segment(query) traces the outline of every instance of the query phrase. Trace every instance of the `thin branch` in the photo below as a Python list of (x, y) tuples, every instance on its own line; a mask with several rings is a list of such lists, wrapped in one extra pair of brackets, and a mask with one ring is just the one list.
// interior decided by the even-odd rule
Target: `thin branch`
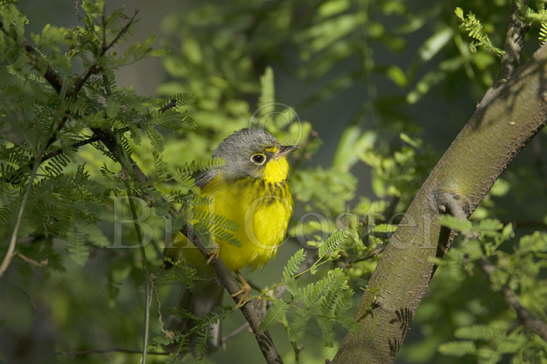
[(170, 99), (169, 102), (160, 108), (159, 111), (161, 113), (165, 112), (177, 106), (177, 100), (175, 99)]
[[(517, 66), (519, 65), (521, 52), (524, 45), (524, 39), (529, 27), (520, 17), (521, 10), (519, 6), (519, 2), (515, 0), (514, 8), (509, 23), (504, 46), (504, 54), (501, 60), (499, 73), (492, 87), (488, 89), (483, 98), (477, 106), (479, 109), (484, 107), (492, 101), (501, 91), (504, 84), (512, 77)], [(522, 0), (522, 6), (526, 6), (528, 0)]]
[(222, 344), (226, 343), (228, 340), (238, 335), (238, 334), (247, 330), (250, 328), (249, 322), (245, 322), (245, 323), (238, 327), (228, 334), (222, 337)]
[[(91, 75), (98, 73), (102, 70), (99, 64), (99, 60), (110, 50), (129, 29), (134, 22), (140, 10), (136, 10), (134, 14), (122, 28), (117, 34), (111, 42), (107, 44), (103, 43), (101, 50), (97, 56), (94, 62), (78, 80), (75, 85), (70, 96), (78, 94), (78, 93), (87, 81)], [(106, 35), (105, 34), (106, 30), (103, 29), (103, 40)]]
[[(42, 163), (59, 155), (65, 153), (69, 150), (74, 150), (84, 146), (90, 144), (100, 141), (101, 139), (97, 134), (74, 143), (68, 147), (61, 148), (52, 151), (42, 156), (40, 163)], [(158, 110), (158, 112), (162, 113), (167, 111), (177, 106), (177, 99), (172, 99)], [(116, 135), (123, 134), (131, 130), (129, 127), (123, 127), (113, 131), (113, 134)], [(22, 168), (13, 173), (14, 176), (20, 175), (22, 172)]]
[[(502, 287), (503, 298), (506, 302), (515, 312), (518, 319), (524, 327), (540, 336), (547, 343), (547, 323), (534, 315), (522, 305), (516, 295), (507, 284)], [(487, 258), (483, 257), (478, 261), (481, 269), (487, 276), (490, 281), (492, 280), (492, 276), (497, 269)]]
[[(282, 359), (278, 353), (271, 336), (269, 332), (260, 326), (261, 320), (254, 302), (250, 301), (241, 306), (240, 308), (250, 327), (255, 337), (259, 347), (268, 364), (278, 363), (282, 363)], [(210, 252), (197, 237), (193, 233), (193, 227), (186, 222), (184, 228), (181, 230), (185, 236), (190, 237), (192, 242), (209, 261), (213, 267), (221, 283), (231, 296), (236, 303), (238, 303), (237, 294), (241, 289), (226, 266), (215, 254)]]
[(39, 267), (43, 267), (48, 265), (48, 259), (45, 259), (41, 261), (37, 261), (19, 252), (15, 252), (15, 256), (19, 257), (21, 259), (27, 263), (34, 266)]
[(3, 275), (11, 263), (15, 252), (15, 248), (17, 243), (17, 238), (19, 230), (21, 225), (22, 219), (28, 198), (36, 172), (39, 164), (35, 163), (30, 179), (27, 183), (26, 190), (23, 197), (21, 204), (18, 211), (17, 216), (16, 222), (11, 236), (9, 245), (6, 253), (0, 266), (0, 278)]
[(501, 59), (500, 72), (498, 76), (497, 86), (507, 81), (513, 74), (520, 61), (520, 56), (524, 43), (525, 35), (529, 28), (528, 24), (521, 18), (521, 7), (527, 7), (527, 0), (523, 0), (520, 2), (515, 0), (514, 8), (508, 27), (505, 40), (504, 49), (505, 52)]
[[(118, 353), (137, 354), (141, 354), (143, 350), (129, 349), (121, 348), (113, 347), (115, 348), (101, 349), (95, 349), (79, 351), (67, 352), (56, 352), (55, 355), (74, 356), (81, 356), (95, 354), (101, 354)], [(168, 356), (172, 354), (168, 352), (146, 351), (148, 355), (153, 355)]]
[(374, 249), (368, 254), (362, 257), (355, 258), (348, 261), (350, 262), (347, 263), (353, 264), (355, 263), (369, 260), (381, 254), (385, 249), (387, 245), (388, 244), (385, 244), (378, 246)]
[(148, 273), (146, 277), (145, 294), (145, 326), (143, 330), (144, 331), (143, 336), (143, 346), (141, 360), (141, 364), (146, 364), (146, 360), (147, 352), (149, 337), (150, 315), (150, 309), (152, 301), (151, 278)]

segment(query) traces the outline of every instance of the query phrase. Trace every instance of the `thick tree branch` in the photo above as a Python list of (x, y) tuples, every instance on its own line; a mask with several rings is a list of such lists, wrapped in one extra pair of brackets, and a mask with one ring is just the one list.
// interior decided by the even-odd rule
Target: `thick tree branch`
[[(523, 306), (514, 292), (510, 289), (508, 285), (503, 285), (502, 290), (503, 296), (506, 302), (516, 313), (518, 319), (524, 327), (540, 336), (547, 343), (547, 322), (544, 321), (538, 318)], [(483, 258), (479, 260), (479, 265), (484, 273), (485, 273), (490, 281), (496, 268), (488, 259), (483, 257)]]
[(516, 70), (493, 97), (479, 107), (434, 168), (409, 207), (398, 229), (390, 239), (389, 245), (381, 256), (377, 267), (370, 281), (357, 314), (359, 328), (347, 335), (334, 361), (338, 364), (354, 363), (381, 364), (392, 363), (407, 334), (412, 317), (428, 287), (433, 268), (430, 258), (435, 257), (440, 244), (444, 247), (454, 234), (442, 234), (439, 222), (442, 202), (438, 200), (439, 191), (461, 198), (467, 207), (463, 214), (467, 216), (473, 212), (499, 176), (515, 156), (547, 122), (547, 46), (543, 46), (524, 66)]

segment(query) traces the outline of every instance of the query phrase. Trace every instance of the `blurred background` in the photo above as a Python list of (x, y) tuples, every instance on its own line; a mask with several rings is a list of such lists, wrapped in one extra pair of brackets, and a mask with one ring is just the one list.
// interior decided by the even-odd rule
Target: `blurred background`
[[(459, 30), (459, 21), (453, 12), (458, 6), (477, 15), (495, 46), (502, 47), (511, 8), (510, 0), (471, 1), (433, 0), (410, 2), (391, 0), (268, 0), (198, 1), (187, 0), (127, 1), (107, 1), (107, 11), (122, 7), (127, 15), (139, 10), (137, 23), (115, 51), (123, 52), (130, 44), (155, 36), (154, 43), (162, 52), (116, 70), (117, 86), (133, 88), (137, 94), (147, 96), (168, 96), (185, 92), (195, 99), (190, 111), (197, 127), (186, 139), (169, 141), (170, 160), (181, 163), (207, 157), (214, 146), (232, 131), (246, 126), (259, 104), (262, 78), (269, 66), (273, 72), (276, 101), (282, 109), (293, 108), (300, 121), (311, 128), (309, 154), (298, 159), (298, 168), (311, 170), (330, 169), (340, 151), (341, 136), (349, 129), (371, 136), (375, 152), (384, 157), (405, 149), (401, 134), (416, 142), (411, 162), (403, 161), (396, 171), (382, 175), (366, 160), (349, 164), (355, 191), (342, 202), (341, 211), (363, 196), (371, 200), (395, 198), (394, 212), (402, 212), (430, 169), (467, 121), (481, 97), (496, 77), (499, 57), (489, 49), (473, 50), (472, 40)], [(141, 291), (135, 291), (132, 274), (122, 263), (118, 269), (109, 249), (94, 250), (84, 266), (67, 264), (63, 274), (43, 273), (36, 268), (23, 279), (14, 272), (0, 282), (0, 363), (135, 363), (139, 356), (118, 353), (76, 356), (54, 353), (116, 347), (139, 349), (143, 311)], [(474, 357), (451, 357), (438, 352), (441, 343), (454, 339), (453, 332), (459, 325), (490, 321), (508, 314), (499, 294), (485, 290), (488, 284), (482, 276), (470, 276), (447, 268), (439, 271), (430, 293), (420, 309), (398, 363), (475, 363)], [(547, 135), (543, 132), (519, 155), (475, 216), (492, 217), (521, 226), (524, 232), (545, 228), (545, 207), (547, 201), (545, 143)], [(47, 24), (69, 27), (81, 24), (82, 10), (77, 0), (20, 0), (17, 7), (28, 16), (27, 34), (40, 32)], [(231, 338), (227, 347), (203, 361), (209, 363), (259, 363), (263, 360), (250, 333), (245, 332)], [(278, 256), (263, 269), (249, 274), (252, 280), (263, 287), (279, 280), (281, 269), (299, 245), (289, 242), (282, 247)], [(301, 363), (319, 363), (336, 352), (336, 347), (319, 347), (312, 327), (306, 336)], [(280, 327), (273, 327), (274, 338), (288, 363), (294, 363), (290, 346)], [(224, 328), (226, 334), (243, 323), (240, 312), (229, 313)], [(525, 61), (538, 45), (536, 29), (531, 29), (524, 57)], [(176, 303), (176, 287), (173, 293), (165, 293), (162, 308)], [(295, 219), (308, 211), (302, 198)], [(326, 188), (334, 188), (339, 180), (325, 179)], [(164, 362), (164, 358), (152, 356), (148, 362)], [(297, 199), (305, 194), (296, 185)], [(500, 353), (498, 362), (511, 362)], [(336, 337), (342, 338), (345, 330), (337, 330)], [(141, 159), (146, 162), (145, 150)]]

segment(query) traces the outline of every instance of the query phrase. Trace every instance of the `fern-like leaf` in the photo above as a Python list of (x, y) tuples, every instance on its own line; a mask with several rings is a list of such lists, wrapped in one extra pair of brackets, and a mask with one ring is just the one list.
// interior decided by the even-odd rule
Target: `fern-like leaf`
[(320, 246), (318, 252), (318, 257), (321, 258), (328, 257), (336, 255), (339, 248), (347, 239), (351, 237), (348, 231), (340, 230), (332, 233)]
[(306, 256), (304, 250), (305, 249), (299, 249), (288, 261), (282, 272), (283, 280), (286, 282), (292, 280), (294, 276), (298, 271), (300, 267)]
[(471, 51), (475, 51), (477, 47), (482, 47), (491, 52), (499, 56), (503, 55), (504, 51), (494, 46), (486, 32), (483, 25), (479, 19), (471, 12), (464, 14), (464, 12), (461, 8), (457, 7), (455, 10), (455, 15), (459, 18), (461, 23), (460, 26), (468, 35), (473, 41), (470, 46)]

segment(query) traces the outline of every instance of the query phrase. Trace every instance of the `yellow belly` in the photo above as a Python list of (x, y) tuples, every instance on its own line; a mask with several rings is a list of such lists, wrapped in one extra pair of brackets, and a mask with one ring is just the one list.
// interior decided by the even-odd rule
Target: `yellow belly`
[[(286, 184), (270, 184), (258, 179), (247, 178), (233, 183), (227, 183), (220, 177), (216, 177), (204, 187), (200, 196), (206, 198), (209, 202), (198, 204), (194, 209), (195, 216), (194, 223), (202, 223), (208, 226), (213, 241), (220, 248), (220, 257), (230, 270), (237, 271), (245, 267), (255, 268), (268, 262), (274, 255), (285, 236), (289, 220), (292, 213), (292, 199)], [(168, 254), (175, 259), (180, 258), (197, 267), (205, 265), (203, 257), (183, 235), (179, 234), (175, 242), (176, 255)], [(216, 217), (220, 217), (230, 221), (219, 223)], [(237, 244), (230, 242), (230, 238), (236, 240)]]

